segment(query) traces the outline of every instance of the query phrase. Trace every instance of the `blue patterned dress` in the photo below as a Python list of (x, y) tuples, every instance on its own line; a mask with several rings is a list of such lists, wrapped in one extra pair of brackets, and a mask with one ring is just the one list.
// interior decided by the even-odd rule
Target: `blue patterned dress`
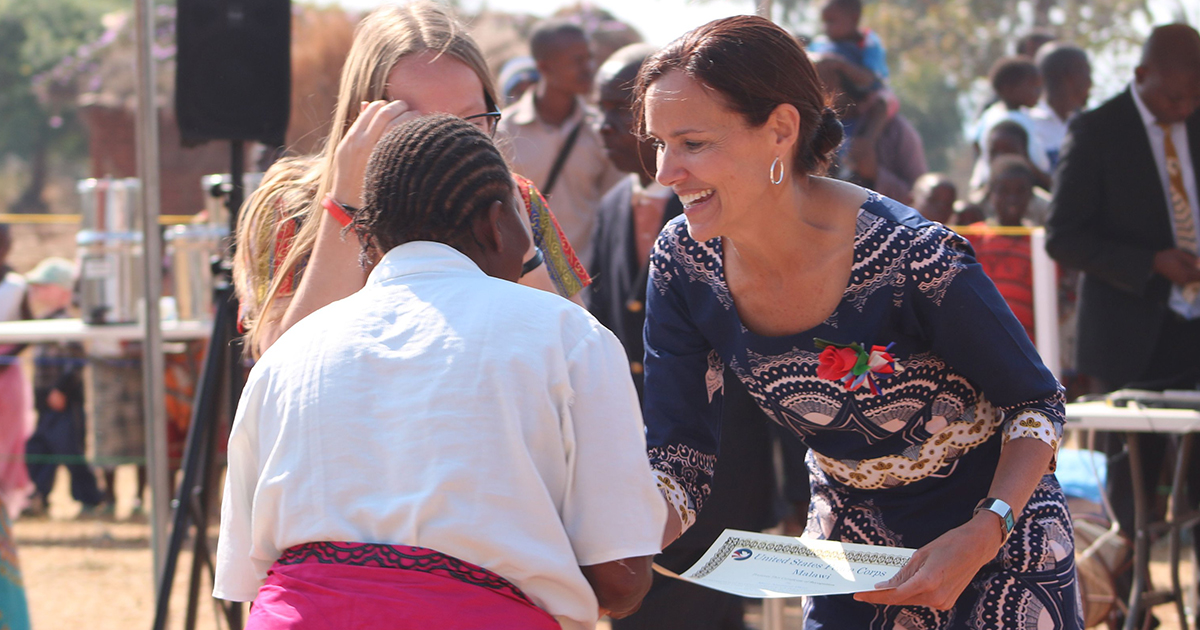
[[(650, 457), (662, 490), (688, 526), (709, 495), (717, 449), (724, 366), (731, 367), (769, 417), (808, 445), (812, 490), (807, 536), (841, 541), (918, 548), (971, 518), (975, 504), (987, 495), (1003, 443), (1015, 438), (1035, 438), (1057, 448), (1064, 422), (1063, 392), (961, 237), (903, 205), (872, 193), (858, 213), (852, 274), (839, 306), (825, 322), (799, 334), (771, 337), (754, 334), (742, 324), (725, 281), (721, 239), (701, 243), (690, 239), (682, 216), (666, 225), (653, 251), (647, 302), (645, 414)], [(865, 604), (847, 595), (809, 598), (806, 630), (1082, 629), (1070, 520), (1051, 465), (1017, 520), (1013, 534), (994, 559), (984, 566), (951, 611)], [(852, 389), (841, 381), (818, 377), (819, 341), (888, 347), (901, 369)]]

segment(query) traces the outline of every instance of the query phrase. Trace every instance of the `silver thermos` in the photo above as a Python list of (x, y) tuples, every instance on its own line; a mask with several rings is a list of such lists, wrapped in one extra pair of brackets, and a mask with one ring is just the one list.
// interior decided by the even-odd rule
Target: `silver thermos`
[(82, 199), (81, 229), (76, 238), (80, 273), (79, 295), (82, 318), (87, 324), (115, 324), (136, 322), (137, 306), (142, 294), (141, 259), (142, 253), (141, 215), (138, 211), (139, 182), (136, 178), (114, 179), (84, 179), (76, 185)]

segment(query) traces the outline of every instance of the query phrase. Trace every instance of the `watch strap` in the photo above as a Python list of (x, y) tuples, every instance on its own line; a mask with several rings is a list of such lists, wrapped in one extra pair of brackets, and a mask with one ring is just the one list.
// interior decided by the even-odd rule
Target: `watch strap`
[(1002, 532), (1002, 542), (1006, 542), (1012, 531), (1015, 525), (1015, 521), (1012, 509), (1007, 503), (1002, 500), (988, 497), (981, 500), (975, 508), (973, 514), (977, 513), (984, 510), (995, 513), (1000, 519)]
[(540, 266), (544, 263), (544, 255), (540, 248), (535, 248), (535, 252), (533, 256), (524, 262), (522, 267), (521, 276), (523, 277)]

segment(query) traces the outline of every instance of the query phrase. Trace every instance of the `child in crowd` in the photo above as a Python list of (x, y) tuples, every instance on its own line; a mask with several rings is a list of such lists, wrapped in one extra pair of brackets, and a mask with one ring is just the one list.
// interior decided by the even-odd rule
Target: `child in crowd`
[(1015, 44), (1016, 54), (1028, 57), (1032, 59), (1036, 57), (1040, 49), (1044, 46), (1056, 40), (1057, 36), (1054, 32), (1046, 29), (1035, 28), (1018, 39)]
[[(970, 239), (975, 247), (976, 257), (1030, 337), (1034, 339), (1032, 272), (1030, 243), (1028, 235), (1010, 235), (985, 232)], [(988, 187), (987, 201), (994, 211), (1001, 227), (1019, 227), (1023, 225), (1033, 192), (1035, 174), (1027, 161), (1020, 156), (1002, 155), (991, 163), (992, 177)]]
[(511, 105), (520, 99), (527, 89), (536, 85), (540, 78), (535, 61), (530, 56), (517, 56), (504, 64), (499, 74), (498, 81), (505, 106)]
[(811, 43), (809, 50), (818, 53), (836, 53), (850, 62), (868, 71), (873, 75), (870, 82), (857, 82), (861, 88), (879, 87), (888, 79), (889, 73), (886, 61), (886, 52), (880, 39), (872, 30), (860, 27), (862, 8), (861, 0), (828, 0), (822, 9), (821, 18), (824, 25), (824, 35)]
[[(1003, 57), (994, 64), (988, 76), (998, 100), (983, 112), (975, 128), (974, 135), (978, 156), (970, 183), (972, 191), (981, 189), (987, 184), (990, 162), (995, 156), (991, 154), (987, 145), (987, 138), (993, 127), (1005, 120), (1015, 121), (1023, 127), (1026, 133), (1026, 150), (1030, 163), (1044, 175), (1050, 171), (1049, 157), (1034, 132), (1034, 123), (1029, 114), (1029, 109), (1037, 104), (1042, 90), (1040, 74), (1032, 60), (1023, 56)], [(1039, 175), (1036, 181), (1043, 181)]]
[[(1028, 163), (1033, 177), (1035, 186), (1025, 218), (1026, 225), (1044, 225), (1049, 216), (1050, 208), (1050, 196), (1048, 192), (1052, 184), (1049, 175), (1030, 164), (1027, 156), (1030, 136), (1024, 126), (1013, 120), (1003, 120), (996, 124), (988, 134), (985, 145), (992, 160), (1002, 156), (1013, 156)], [(976, 192), (976, 199), (982, 199), (991, 188), (986, 181), (984, 187)], [(995, 209), (984, 203), (988, 217), (997, 218)]]
[(899, 101), (886, 84), (889, 74), (884, 46), (878, 35), (869, 29), (861, 28), (862, 6), (861, 0), (828, 0), (822, 9), (821, 18), (824, 25), (824, 34), (808, 44), (808, 50), (828, 58), (838, 59), (840, 63), (838, 69), (856, 91), (870, 97), (871, 103), (865, 103), (868, 107), (877, 100), (889, 119), (895, 115), (899, 108)]
[(953, 225), (958, 226), (967, 226), (982, 223), (986, 220), (986, 214), (984, 209), (980, 204), (964, 200), (960, 200), (955, 203), (954, 209)]
[[(83, 515), (96, 512), (103, 498), (92, 470), (83, 460), (85, 437), (85, 421), (83, 371), (86, 361), (82, 345), (74, 342), (40, 344), (37, 348), (34, 359), (34, 402), (38, 417), (36, 430), (26, 444), (27, 463), (35, 488), (28, 511), (36, 516), (45, 513), (60, 463), (65, 463), (70, 474), (72, 498), (81, 503)], [(26, 277), (33, 309), (41, 319), (66, 318), (72, 301), (75, 278), (74, 266), (69, 260), (53, 257), (42, 261)]]
[(950, 225), (954, 216), (954, 208), (957, 197), (957, 189), (954, 183), (945, 173), (926, 173), (915, 181), (913, 193), (914, 201), (913, 206), (927, 219)]

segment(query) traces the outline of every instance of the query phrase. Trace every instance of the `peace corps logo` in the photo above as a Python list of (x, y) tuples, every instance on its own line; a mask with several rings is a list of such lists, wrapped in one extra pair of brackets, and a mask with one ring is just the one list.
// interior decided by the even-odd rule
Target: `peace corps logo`
[(753, 553), (750, 549), (746, 548), (741, 548), (733, 551), (731, 558), (736, 561), (741, 561), (746, 560), (752, 557)]

